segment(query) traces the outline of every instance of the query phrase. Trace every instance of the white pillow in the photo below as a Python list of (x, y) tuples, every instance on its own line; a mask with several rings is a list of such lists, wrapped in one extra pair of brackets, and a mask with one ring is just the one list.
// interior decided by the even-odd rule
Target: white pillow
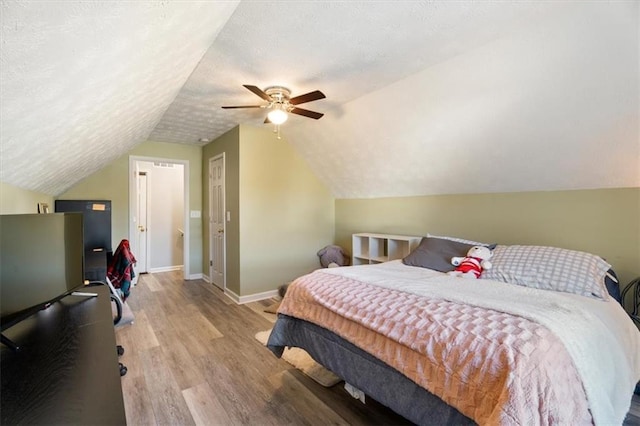
[(483, 271), (481, 278), (511, 283), (534, 288), (566, 292), (608, 300), (608, 294), (604, 280), (605, 275), (611, 266), (601, 258), (595, 255), (583, 252), (553, 247), (514, 245), (509, 246), (498, 245), (493, 252), (491, 260), (492, 268)]

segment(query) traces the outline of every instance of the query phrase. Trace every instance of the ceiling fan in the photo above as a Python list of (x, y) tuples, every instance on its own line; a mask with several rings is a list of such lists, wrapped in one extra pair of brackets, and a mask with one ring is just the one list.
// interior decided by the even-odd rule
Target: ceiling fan
[(242, 85), (246, 88), (267, 102), (266, 104), (258, 105), (234, 106), (222, 106), (223, 109), (254, 108), (265, 108), (270, 110), (264, 122), (274, 124), (279, 132), (279, 125), (286, 121), (289, 113), (295, 114), (314, 119), (319, 119), (325, 114), (297, 107), (296, 105), (322, 99), (326, 97), (321, 91), (316, 90), (299, 96), (291, 97), (291, 93), (289, 89), (279, 86), (275, 86), (267, 87), (264, 91), (255, 86), (249, 85)]

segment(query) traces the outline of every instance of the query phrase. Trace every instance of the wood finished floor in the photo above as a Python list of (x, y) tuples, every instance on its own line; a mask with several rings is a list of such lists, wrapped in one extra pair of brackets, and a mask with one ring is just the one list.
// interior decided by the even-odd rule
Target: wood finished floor
[[(276, 358), (254, 338), (255, 334), (271, 327), (276, 316), (262, 312), (273, 300), (257, 302), (239, 306), (214, 287), (201, 280), (184, 281), (181, 271), (142, 275), (127, 302), (135, 313), (135, 324), (116, 328), (117, 343), (125, 347), (125, 354), (120, 358), (129, 370), (122, 380), (127, 423), (133, 425), (313, 425), (340, 424), (363, 425), (398, 425), (411, 423), (369, 398), (366, 405), (348, 396), (341, 383), (329, 389), (322, 387), (284, 361)], [(640, 426), (640, 397), (634, 396), (631, 409), (624, 424)]]
[(184, 281), (179, 271), (141, 276), (128, 301), (135, 315), (135, 324), (116, 328), (117, 343), (125, 347), (125, 353), (119, 360), (129, 368), (122, 383), (128, 425), (243, 425), (410, 424), (390, 410), (372, 401), (364, 405), (348, 395), (341, 384), (328, 389), (319, 385), (284, 361), (277, 358), (254, 338), (257, 332), (271, 328), (276, 315), (262, 312), (273, 300), (237, 305), (216, 288), (200, 280)]

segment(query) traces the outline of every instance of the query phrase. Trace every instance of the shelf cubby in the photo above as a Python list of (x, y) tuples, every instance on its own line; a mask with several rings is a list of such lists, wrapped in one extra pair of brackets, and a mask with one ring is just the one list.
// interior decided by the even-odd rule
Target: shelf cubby
[(352, 265), (372, 264), (384, 262), (403, 258), (419, 245), (421, 238), (422, 237), (367, 233), (357, 233), (352, 235)]

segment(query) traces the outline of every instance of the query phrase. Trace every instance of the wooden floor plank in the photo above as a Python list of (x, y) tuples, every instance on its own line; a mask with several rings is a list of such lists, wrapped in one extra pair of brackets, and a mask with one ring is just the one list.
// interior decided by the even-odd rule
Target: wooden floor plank
[(144, 426), (157, 424), (153, 410), (152, 397), (148, 390), (144, 374), (129, 374), (122, 384), (123, 388), (125, 410), (127, 423), (130, 425), (137, 425)]
[(298, 412), (305, 413), (313, 413), (314, 418), (321, 419), (323, 424), (347, 424), (347, 422), (332, 409), (300, 383), (289, 371), (284, 371), (269, 377), (274, 390), (272, 397), (280, 402), (295, 400), (295, 404)]
[[(261, 400), (252, 392), (247, 391), (245, 383), (246, 379), (244, 374), (240, 371), (234, 371), (226, 366), (229, 362), (228, 357), (222, 358), (215, 358), (211, 355), (199, 358), (197, 362), (207, 382), (216, 393), (218, 399), (225, 409), (232, 422), (245, 425), (252, 424), (251, 420), (254, 414), (261, 405)], [(217, 339), (214, 344), (219, 343), (221, 339)]]
[(151, 291), (155, 292), (159, 291), (163, 291), (163, 288), (161, 284), (156, 277), (152, 274), (146, 274), (144, 280), (146, 285), (149, 289)]
[(179, 368), (171, 368), (171, 372), (179, 388), (182, 390), (196, 386), (203, 383), (204, 379), (202, 375), (195, 366), (195, 362), (191, 352), (184, 343), (185, 343), (181, 336), (171, 330), (157, 331), (157, 335), (165, 360), (169, 366), (179, 366)]
[(183, 395), (196, 425), (201, 426), (206, 426), (219, 424), (222, 425), (227, 425), (240, 424), (233, 421), (217, 398), (216, 394), (206, 382), (197, 386), (183, 390)]
[[(131, 425), (182, 425), (195, 424), (218, 425), (315, 425), (338, 424), (363, 425), (402, 425), (411, 423), (369, 398), (366, 405), (348, 395), (342, 383), (331, 388), (324, 388), (284, 361), (277, 358), (254, 338), (255, 333), (272, 328), (275, 315), (264, 313), (263, 309), (277, 299), (254, 302), (239, 306), (216, 287), (201, 280), (184, 281), (181, 270), (162, 273), (141, 275), (128, 300), (136, 318), (134, 324), (116, 328), (117, 342), (126, 348), (121, 360), (128, 368), (128, 372), (122, 379), (127, 423)], [(640, 426), (640, 397), (634, 396), (631, 412), (625, 421), (624, 426)]]
[(188, 314), (175, 314), (169, 315), (169, 320), (173, 325), (177, 333), (182, 334), (194, 334), (200, 338), (208, 340), (214, 339), (224, 336), (212, 323), (199, 312), (195, 312)]
[(181, 391), (174, 379), (171, 370), (180, 366), (172, 365), (164, 360), (161, 347), (157, 347), (146, 350), (141, 356), (145, 378), (147, 382), (147, 388), (150, 395), (155, 419), (158, 424), (173, 425), (190, 425), (195, 423), (187, 406)]
[(144, 309), (142, 309), (135, 313), (135, 322), (130, 327), (125, 327), (129, 334), (129, 339), (131, 342), (135, 342), (135, 347), (139, 350), (145, 350), (159, 346), (159, 344), (152, 326), (148, 318)]

